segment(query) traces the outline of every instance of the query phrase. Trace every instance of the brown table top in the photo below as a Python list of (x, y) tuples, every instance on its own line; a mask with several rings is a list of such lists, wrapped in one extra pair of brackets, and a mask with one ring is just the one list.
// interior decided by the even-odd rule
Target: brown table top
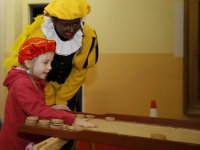
[[(164, 140), (147, 138), (145, 137), (133, 136), (114, 133), (110, 133), (97, 131), (85, 130), (80, 131), (58, 130), (49, 128), (45, 128), (37, 126), (19, 125), (18, 127), (18, 131), (21, 132), (44, 135), (49, 136), (57, 137), (65, 139), (74, 139), (74, 140), (90, 142), (103, 144), (116, 146), (123, 147), (132, 148), (140, 150), (181, 150), (200, 150), (200, 144), (194, 144), (175, 141)], [(145, 117), (129, 115), (115, 114), (108, 114), (100, 115), (94, 114), (96, 117), (102, 119), (109, 116), (110, 117), (115, 117), (117, 121), (141, 123), (162, 126), (167, 126), (175, 128), (183, 128), (195, 130), (200, 130), (200, 122), (196, 121), (190, 121), (170, 119), (159, 118)], [(80, 113), (78, 112), (72, 112), (75, 113)], [(83, 113), (86, 114), (90, 114), (88, 113)]]

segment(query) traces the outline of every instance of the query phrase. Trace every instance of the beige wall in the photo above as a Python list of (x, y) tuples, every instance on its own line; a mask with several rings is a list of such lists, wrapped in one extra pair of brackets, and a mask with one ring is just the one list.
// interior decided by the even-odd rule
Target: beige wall
[(184, 119), (196, 120), (200, 120), (200, 117), (188, 117), (183, 114), (183, 57), (174, 57), (173, 53), (163, 54), (117, 54), (107, 54), (103, 53), (105, 54), (100, 54), (98, 64), (89, 71), (87, 77), (87, 81), (85, 85), (85, 94), (86, 100), (85, 107), (85, 111), (99, 114), (112, 113), (128, 114), (140, 116), (149, 116), (151, 100), (156, 100), (158, 116), (162, 118)]
[(183, 27), (183, 8), (179, 7), (183, 0), (150, 0), (152, 1), (144, 0), (108, 0), (88, 0), (92, 7), (92, 12), (84, 19), (88, 24), (96, 30), (99, 38), (99, 44), (100, 54), (98, 64), (88, 72), (88, 78), (85, 87), (85, 112), (102, 113), (119, 113), (143, 116), (148, 116), (149, 114), (151, 100), (156, 100), (158, 109), (158, 116), (164, 118), (183, 119), (200, 120), (200, 117), (192, 116), (184, 116), (183, 111)]
[[(154, 98), (157, 103), (159, 117), (179, 119), (185, 119), (200, 120), (200, 117), (188, 117), (183, 114), (183, 57), (174, 57), (175, 12), (174, 7), (175, 3), (179, 2), (183, 2), (183, 0), (126, 0), (87, 0), (91, 5), (92, 9), (91, 13), (84, 19), (91, 27), (95, 29), (98, 35), (100, 52), (98, 65), (88, 71), (88, 78), (85, 87), (85, 111), (93, 113), (120, 113), (144, 116), (148, 116), (149, 112), (150, 102)], [(29, 20), (29, 4), (47, 4), (50, 0), (7, 0), (2, 2), (6, 3), (6, 18), (6, 43), (5, 47), (7, 50), (11, 48), (15, 40), (24, 29)], [(1, 92), (4, 92), (2, 88)]]
[(22, 32), (22, 0), (6, 0), (5, 2), (6, 6), (6, 10), (5, 8), (6, 14), (6, 29), (6, 50), (9, 51), (9, 50), (13, 45), (15, 40)]
[(22, 11), (22, 0), (1, 0), (0, 3), (0, 17), (1, 21), (0, 28), (0, 47), (1, 45), (0, 54), (1, 52), (0, 59), (0, 70), (1, 68), (0, 77), (0, 85), (1, 83), (0, 90), (1, 94), (0, 105), (0, 119), (1, 117), (4, 121), (4, 113), (6, 97), (6, 88), (2, 86), (5, 78), (5, 70), (2, 65), (5, 57), (6, 56), (5, 51), (7, 51), (13, 46), (15, 39), (19, 36), (22, 31), (21, 29), (22, 23), (22, 17), (21, 19)]
[(98, 34), (101, 48), (101, 53), (173, 53), (174, 47), (174, 14), (175, 12), (174, 7), (175, 3), (179, 2), (183, 2), (183, 0), (87, 0), (91, 4), (92, 10), (88, 16), (84, 19), (89, 23), (91, 27), (95, 28)]
[[(5, 12), (6, 0), (1, 0), (0, 3), (0, 21), (1, 19), (0, 28), (0, 64), (1, 64), (3, 64), (3, 62), (5, 55), (4, 50), (5, 52), (5, 24), (6, 26), (5, 22), (5, 18), (6, 14)], [(4, 68), (0, 65), (0, 86), (1, 84), (0, 89), (0, 119), (4, 119), (4, 114), (5, 98), (5, 88), (1, 85), (3, 85), (3, 82), (5, 77), (5, 73)]]

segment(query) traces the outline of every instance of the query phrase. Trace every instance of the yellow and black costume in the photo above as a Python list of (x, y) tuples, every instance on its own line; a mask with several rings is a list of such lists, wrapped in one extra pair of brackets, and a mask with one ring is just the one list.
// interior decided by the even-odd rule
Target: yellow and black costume
[(16, 40), (15, 45), (11, 48), (12, 56), (4, 61), (5, 66), (10, 69), (12, 65), (18, 65), (17, 54), (18, 49), (25, 40), (35, 37), (46, 38), (50, 40), (55, 40), (57, 45), (56, 48), (56, 53), (54, 59), (52, 63), (52, 69), (47, 78), (45, 82), (46, 84), (45, 90), (46, 102), (47, 105), (62, 104), (67, 105), (69, 100), (71, 100), (85, 81), (88, 68), (92, 67), (96, 63), (98, 59), (98, 43), (96, 34), (94, 30), (89, 27), (86, 23), (81, 22), (82, 29), (76, 33), (72, 40), (65, 41), (60, 36), (54, 27), (50, 16), (56, 17), (63, 20), (72, 20), (86, 16), (91, 10), (90, 5), (84, 0), (54, 0), (44, 9), (44, 15), (40, 15), (36, 17), (34, 22), (29, 26), (27, 26), (23, 34)]

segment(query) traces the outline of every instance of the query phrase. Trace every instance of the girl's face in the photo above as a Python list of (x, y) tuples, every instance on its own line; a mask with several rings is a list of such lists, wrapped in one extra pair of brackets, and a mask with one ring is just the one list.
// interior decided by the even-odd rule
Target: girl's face
[(66, 39), (68, 39), (68, 40), (73, 38), (76, 33), (81, 27), (81, 20), (80, 18), (72, 20), (59, 20), (54, 18), (52, 19), (54, 26), (60, 35)]
[(36, 61), (33, 65), (32, 72), (31, 71), (32, 75), (33, 75), (38, 78), (43, 79), (45, 79), (49, 72), (52, 69), (51, 64), (52, 60), (53, 62), (54, 52), (48, 52), (46, 53), (38, 56), (38, 57)]

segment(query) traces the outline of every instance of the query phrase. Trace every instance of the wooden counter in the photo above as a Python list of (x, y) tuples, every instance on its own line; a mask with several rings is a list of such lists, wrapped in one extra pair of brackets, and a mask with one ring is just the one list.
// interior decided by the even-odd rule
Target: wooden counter
[[(37, 127), (39, 126), (18, 125), (18, 131), (23, 132), (35, 134), (57, 137), (65, 139), (72, 139), (80, 141), (90, 142), (103, 144), (116, 146), (123, 147), (132, 148), (140, 150), (200, 150), (200, 142), (198, 143), (178, 141), (170, 140), (167, 136), (167, 140), (153, 139), (149, 137), (140, 136), (136, 135), (129, 135), (121, 133), (111, 133), (108, 131), (94, 131), (92, 129), (80, 131), (58, 130), (49, 128)], [(107, 114), (101, 115), (93, 114), (96, 118), (101, 120), (107, 117), (115, 117), (117, 122), (123, 122), (123, 126), (120, 128), (125, 128), (127, 123), (129, 124), (146, 125), (145, 129), (149, 126), (153, 126), (161, 128), (170, 128), (170, 129), (187, 131), (189, 133), (198, 141), (200, 141), (200, 130), (200, 122), (170, 119), (158, 118), (146, 117), (134, 116), (130, 115), (112, 114)], [(173, 132), (170, 134), (176, 134), (179, 132)], [(183, 134), (183, 136), (187, 137), (187, 134)], [(71, 112), (74, 113), (80, 113), (78, 112)], [(152, 131), (153, 134), (156, 131)], [(90, 114), (88, 113), (82, 113), (85, 114)]]

